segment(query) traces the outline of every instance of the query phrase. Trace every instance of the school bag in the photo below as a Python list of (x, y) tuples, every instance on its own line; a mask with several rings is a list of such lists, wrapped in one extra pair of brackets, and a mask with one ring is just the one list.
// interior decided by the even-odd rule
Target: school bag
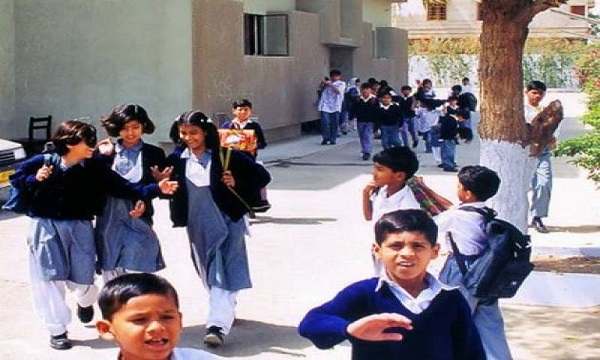
[[(26, 214), (29, 208), (30, 202), (34, 195), (32, 192), (20, 189), (17, 188), (11, 185), (9, 192), (8, 200), (3, 204), (2, 209), (20, 214)], [(44, 153), (44, 164), (47, 165), (55, 164), (59, 163), (60, 159), (57, 154), (49, 153)]]
[(484, 216), (486, 223), (485, 231), (488, 243), (487, 247), (478, 255), (468, 269), (465, 262), (466, 257), (460, 253), (450, 233), (449, 238), (453, 253), (463, 277), (463, 284), (470, 294), (478, 298), (509, 298), (514, 296), (523, 282), (535, 267), (530, 261), (531, 249), (530, 236), (524, 234), (513, 225), (506, 221), (496, 218), (496, 212), (488, 207), (481, 208), (465, 206), (459, 209), (466, 211), (476, 212)]

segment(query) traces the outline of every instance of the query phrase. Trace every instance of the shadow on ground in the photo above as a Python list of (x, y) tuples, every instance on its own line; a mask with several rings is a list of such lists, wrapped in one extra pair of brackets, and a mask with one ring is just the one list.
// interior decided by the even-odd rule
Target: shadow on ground
[(251, 220), (251, 224), (264, 224), (268, 223), (284, 225), (319, 225), (328, 222), (334, 222), (339, 219), (333, 218), (285, 218), (281, 217), (261, 216), (257, 216), (255, 219)]
[[(300, 350), (313, 346), (308, 340), (304, 339), (298, 335), (296, 327), (272, 324), (257, 321), (237, 319), (234, 327), (230, 335), (226, 338), (224, 346), (216, 349), (208, 349), (210, 352), (220, 356), (229, 357), (241, 357), (257, 355), (263, 353), (284, 354), (292, 357), (303, 358), (307, 356)], [(204, 348), (202, 342), (206, 330), (204, 326), (185, 327), (179, 343), (180, 347)]]
[(580, 225), (576, 226), (548, 226), (548, 230), (551, 232), (566, 232), (582, 234), (600, 232), (600, 225)]
[(511, 348), (524, 349), (528, 353), (526, 357), (520, 356), (515, 356), (516, 359), (600, 359), (600, 332), (598, 332), (600, 307), (596, 307), (584, 309), (574, 309), (554, 307), (535, 307), (511, 305), (502, 307), (508, 337)]

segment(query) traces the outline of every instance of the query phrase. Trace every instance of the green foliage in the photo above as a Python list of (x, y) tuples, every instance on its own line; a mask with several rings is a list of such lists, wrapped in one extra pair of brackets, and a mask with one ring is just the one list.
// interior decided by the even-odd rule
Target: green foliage
[(583, 91), (589, 95), (588, 102), (588, 110), (581, 120), (592, 128), (590, 132), (575, 138), (570, 139), (560, 143), (555, 152), (556, 156), (568, 156), (573, 158), (570, 162), (587, 170), (589, 174), (589, 178), (593, 180), (596, 184), (600, 184), (600, 43), (594, 43), (587, 46), (579, 53), (575, 62), (577, 72), (579, 76)]

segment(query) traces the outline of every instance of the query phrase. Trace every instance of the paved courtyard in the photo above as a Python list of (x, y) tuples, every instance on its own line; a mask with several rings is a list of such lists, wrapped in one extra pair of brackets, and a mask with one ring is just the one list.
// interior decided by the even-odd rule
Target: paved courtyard
[[(308, 309), (330, 298), (346, 284), (372, 275), (372, 267), (369, 249), (373, 231), (361, 216), (361, 189), (370, 178), (371, 163), (360, 161), (356, 135), (352, 133), (341, 138), (337, 146), (319, 146), (319, 136), (306, 136), (297, 140), (271, 145), (261, 155), (274, 179), (269, 188), (269, 198), (274, 208), (252, 221), (252, 235), (248, 243), (254, 287), (241, 293), (238, 304), (238, 321), (223, 347), (213, 352), (227, 358), (262, 359), (349, 359), (350, 349), (347, 343), (322, 352), (297, 335), (296, 326)], [(76, 345), (72, 350), (60, 352), (49, 348), (46, 330), (31, 309), (28, 283), (26, 249), (27, 218), (0, 211), (0, 290), (3, 295), (0, 311), (0, 359), (116, 359), (115, 346), (98, 339), (93, 326), (80, 324), (75, 317), (68, 330)], [(502, 302), (509, 343), (516, 359), (600, 359), (600, 306), (541, 306), (529, 298)], [(548, 221), (552, 234), (533, 234), (534, 249), (541, 251), (576, 251), (583, 248), (592, 251), (600, 250), (600, 197), (595, 185), (585, 179), (585, 174), (567, 163), (565, 159), (557, 159), (554, 196)], [(181, 346), (202, 348), (203, 325), (207, 312), (207, 295), (193, 269), (185, 230), (171, 228), (165, 201), (156, 201), (155, 227), (161, 241), (167, 266), (160, 274), (172, 281), (179, 292), (184, 320), (184, 329)], [(434, 166), (433, 160), (419, 148), (422, 174), (431, 187), (454, 200), (455, 175), (442, 172)], [(583, 109), (579, 94), (551, 94), (547, 98), (560, 97), (568, 110), (561, 137), (570, 137), (584, 130), (576, 119)], [(477, 143), (458, 146), (458, 162), (462, 165), (478, 163)], [(546, 289), (550, 295), (554, 285), (550, 284)], [(599, 287), (587, 290), (591, 294), (598, 291)], [(600, 285), (597, 274), (593, 281)]]

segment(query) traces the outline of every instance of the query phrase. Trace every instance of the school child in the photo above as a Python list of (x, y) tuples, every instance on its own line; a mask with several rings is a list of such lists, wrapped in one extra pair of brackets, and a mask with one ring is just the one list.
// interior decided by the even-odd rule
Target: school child
[(321, 130), (322, 138), (321, 145), (335, 145), (337, 140), (337, 133), (340, 115), (342, 108), (346, 84), (342, 79), (342, 74), (340, 70), (332, 69), (329, 74), (330, 78), (326, 78), (320, 82), (321, 93), (318, 104), (318, 110), (321, 116)]
[(199, 111), (188, 111), (179, 116), (172, 125), (170, 135), (177, 147), (168, 158), (168, 163), (174, 166), (173, 177), (179, 182), (180, 188), (170, 201), (171, 219), (175, 227), (186, 226), (191, 248), (191, 256), (198, 274), (209, 293), (210, 303), (207, 325), (207, 332), (203, 342), (210, 346), (219, 346), (223, 344), (225, 336), (230, 332), (235, 316), (236, 297), (239, 291), (251, 287), (249, 268), (244, 236), (247, 226), (245, 216), (250, 210), (246, 200), (271, 180), (268, 172), (244, 153), (220, 147), (217, 129), (207, 116)]
[(400, 146), (399, 128), (404, 124), (401, 123), (402, 119), (400, 107), (396, 104), (392, 103), (392, 95), (389, 93), (383, 93), (379, 99), (380, 102), (378, 110), (378, 123), (380, 124), (381, 136), (381, 142), (384, 149)]
[(408, 134), (410, 134), (412, 141), (412, 147), (415, 148), (418, 146), (418, 141), (415, 126), (415, 117), (416, 101), (415, 97), (411, 95), (412, 91), (411, 87), (407, 85), (403, 85), (401, 89), (401, 94), (399, 98), (399, 104), (403, 120), (403, 125), (400, 129), (402, 140), (404, 146), (409, 146), (408, 138)]
[(354, 104), (352, 110), (355, 115), (356, 114), (358, 134), (361, 146), (362, 159), (366, 161), (370, 159), (373, 146), (373, 138), (374, 124), (377, 120), (377, 114), (378, 108), (377, 98), (372, 93), (371, 88), (371, 84), (367, 83), (363, 83), (360, 88), (360, 97)]
[(433, 88), (431, 79), (425, 79), (421, 82), (421, 86), (418, 87), (417, 92), (415, 96), (418, 101), (423, 102), (431, 99), (435, 99), (436, 98), (436, 94)]
[(153, 274), (138, 273), (122, 275), (106, 283), (99, 295), (99, 305), (103, 319), (96, 323), (96, 328), (102, 339), (113, 342), (119, 346), (119, 353), (116, 358), (120, 360), (201, 360), (216, 359), (216, 357), (202, 350), (176, 347), (182, 330), (182, 315), (179, 309), (178, 295), (175, 289), (166, 279)]
[[(485, 220), (483, 216), (476, 212), (460, 209), (466, 206), (480, 208), (484, 208), (486, 200), (495, 195), (500, 184), (500, 179), (495, 172), (483, 166), (464, 166), (458, 173), (458, 182), (457, 195), (460, 202), (459, 206), (448, 210), (435, 217), (435, 221), (438, 226), (438, 236), (446, 237), (446, 233), (450, 233), (460, 252), (466, 258), (467, 262), (474, 261), (477, 257), (487, 246), (487, 240), (485, 232)], [(463, 285), (463, 276), (453, 255), (450, 253), (440, 273), (439, 278), (443, 283), (458, 287), (469, 304), (475, 325), (479, 332), (488, 359), (495, 360), (512, 359), (505, 335), (503, 320), (498, 304), (498, 299), (482, 299), (471, 296)], [(445, 243), (445, 249), (451, 249), (450, 243)]]
[(375, 225), (375, 241), (373, 249), (377, 257), (385, 266), (385, 271), (378, 277), (357, 282), (347, 287), (326, 303), (309, 311), (299, 325), (299, 334), (311, 340), (319, 349), (326, 349), (348, 339), (352, 346), (352, 360), (375, 359), (456, 359), (473, 360), (486, 359), (480, 339), (471, 317), (467, 303), (458, 290), (443, 284), (425, 270), (429, 262), (437, 257), (439, 249), (437, 242), (437, 227), (431, 218), (421, 210), (399, 210), (383, 216)]
[(360, 95), (360, 79), (355, 77), (348, 81), (344, 97), (340, 122), (340, 129), (338, 134), (347, 135), (347, 131), (355, 131), (356, 129), (355, 125), (354, 125), (356, 117), (352, 111), (353, 104), (357, 101)]
[[(257, 139), (257, 149), (254, 153), (246, 152), (256, 160), (258, 156), (258, 149), (264, 149), (267, 145), (267, 143), (262, 129), (259, 123), (252, 120), (250, 118), (253, 112), (253, 105), (249, 100), (245, 99), (233, 101), (232, 108), (232, 112), (234, 116), (233, 120), (225, 122), (221, 126), (222, 129), (241, 129), (254, 131), (254, 133)], [(267, 200), (267, 188), (263, 188), (248, 201), (254, 212), (265, 212), (271, 208), (271, 204)]]
[(458, 109), (452, 114), (448, 114), (439, 118), (439, 137), (441, 141), (441, 159), (442, 161), (441, 166), (445, 172), (458, 172), (456, 161), (455, 163), (456, 142), (459, 136), (459, 124), (465, 121), (469, 116), (469, 111), (465, 109)]
[[(98, 255), (98, 262), (105, 283), (116, 276), (132, 271), (141, 272), (155, 272), (165, 267), (158, 238), (152, 228), (152, 218), (154, 211), (151, 201), (144, 201), (144, 213), (138, 218), (130, 216), (130, 212), (135, 209), (131, 200), (108, 197), (103, 213), (96, 218), (95, 236)], [(166, 157), (163, 150), (142, 140), (142, 134), (153, 134), (155, 127), (144, 108), (136, 104), (124, 104), (115, 107), (101, 122), (109, 136), (117, 138), (114, 144), (108, 139), (99, 146), (100, 154), (109, 167), (119, 175), (130, 182), (144, 185), (156, 183), (155, 174), (159, 180), (170, 177), (170, 168), (165, 168)]]
[(421, 131), (426, 145), (426, 152), (431, 153), (437, 165), (441, 165), (441, 155), (439, 133), (439, 119), (441, 115), (441, 112), (438, 108), (440, 102), (433, 99), (423, 102), (425, 108), (421, 115), (422, 117)]
[(96, 131), (94, 127), (81, 121), (71, 120), (59, 125), (51, 140), (55, 151), (48, 155), (41, 154), (28, 159), (11, 177), (11, 185), (30, 197), (27, 214), (31, 219), (31, 230), (28, 238), (30, 275), (34, 308), (45, 323), (50, 333), (50, 347), (61, 350), (72, 348), (72, 344), (67, 335), (66, 329), (71, 317), (71, 312), (65, 300), (66, 288), (76, 296), (78, 318), (84, 323), (90, 322), (94, 314), (93, 307), (98, 291), (94, 283), (96, 252), (92, 222), (94, 216), (102, 212), (106, 195), (131, 199), (147, 199), (157, 196), (161, 192), (171, 195), (177, 188), (177, 184), (164, 179), (158, 184), (145, 185), (132, 184), (108, 168), (100, 161), (92, 158), (96, 144)]
[(366, 185), (363, 190), (363, 213), (365, 220), (369, 221), (373, 220), (377, 221), (383, 214), (401, 209), (420, 209), (420, 206), (410, 188), (406, 185), (406, 181), (414, 176), (419, 166), (418, 160), (413, 151), (409, 147), (401, 146), (384, 150), (377, 154), (373, 159), (374, 164), (373, 169), (373, 180)]

